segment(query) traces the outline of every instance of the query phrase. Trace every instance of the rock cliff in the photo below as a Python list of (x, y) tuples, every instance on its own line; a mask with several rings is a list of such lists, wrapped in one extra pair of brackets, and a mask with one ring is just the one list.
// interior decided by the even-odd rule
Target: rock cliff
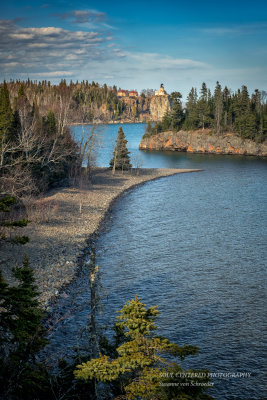
[(151, 99), (149, 108), (150, 110), (151, 120), (154, 121), (161, 121), (166, 112), (169, 112), (171, 109), (171, 105), (168, 94), (167, 96), (153, 96)]
[(203, 153), (226, 154), (253, 155), (258, 156), (267, 156), (267, 142), (261, 143), (256, 143), (251, 140), (241, 138), (229, 133), (219, 136), (213, 134), (208, 130), (203, 131), (194, 131), (164, 132), (146, 137), (141, 140), (139, 147), (139, 149), (148, 150), (162, 150), (181, 151), (193, 153)]

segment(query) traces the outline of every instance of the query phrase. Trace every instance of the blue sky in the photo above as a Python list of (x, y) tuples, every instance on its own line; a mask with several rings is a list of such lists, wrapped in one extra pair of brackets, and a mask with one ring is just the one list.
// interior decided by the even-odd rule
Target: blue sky
[(56, 83), (62, 78), (76, 80), (86, 79), (117, 86), (126, 89), (158, 88), (162, 81), (168, 92), (180, 90), (185, 98), (192, 86), (199, 88), (204, 80), (212, 90), (217, 80), (223, 85), (235, 90), (243, 84), (247, 85), (250, 91), (256, 89), (267, 90), (267, 2), (262, 0), (248, 1), (194, 1), (167, 0), (141, 1), (67, 1), (11, 0), (1, 5), (0, 44), (0, 79), (46, 79)]

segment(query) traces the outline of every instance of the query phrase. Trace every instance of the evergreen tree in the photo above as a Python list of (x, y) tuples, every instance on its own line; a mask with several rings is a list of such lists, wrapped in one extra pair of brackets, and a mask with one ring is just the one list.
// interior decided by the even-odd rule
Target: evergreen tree
[(231, 94), (226, 85), (225, 87), (222, 94), (223, 98), (223, 126), (224, 130), (226, 130), (230, 128), (232, 124), (231, 111), (230, 113), (231, 101)]
[[(2, 241), (8, 241), (14, 244), (26, 244), (30, 239), (26, 236), (17, 236), (11, 237), (10, 232), (13, 228), (20, 227), (24, 227), (31, 221), (23, 219), (17, 220), (10, 219), (9, 215), (12, 206), (13, 206), (17, 203), (17, 199), (15, 197), (8, 195), (0, 195), (0, 229), (1, 227), (0, 236), (0, 246)], [(10, 237), (8, 238), (5, 231), (8, 231)]]
[(22, 97), (26, 97), (25, 90), (25, 88), (24, 83), (21, 83), (21, 84), (18, 91), (18, 99), (21, 99)]
[(7, 399), (29, 399), (36, 398), (36, 392), (44, 390), (44, 385), (46, 381), (46, 375), (36, 361), (35, 356), (44, 346), (47, 342), (45, 335), (45, 331), (41, 323), (44, 316), (37, 299), (38, 294), (37, 287), (35, 284), (33, 271), (30, 267), (28, 258), (25, 256), (22, 266), (13, 269), (14, 277), (19, 281), (16, 287), (7, 286), (0, 272), (0, 305), (1, 309), (0, 318), (1, 322), (0, 339), (1, 349), (0, 372), (0, 381), (2, 396)]
[[(96, 379), (98, 381), (107, 382), (118, 381), (127, 399), (173, 399), (175, 398), (191, 400), (200, 399), (211, 399), (211, 397), (205, 394), (206, 389), (203, 389), (209, 381), (207, 371), (190, 371), (190, 373), (198, 373), (202, 378), (190, 378), (177, 362), (173, 360), (178, 356), (182, 361), (186, 356), (197, 354), (198, 349), (194, 346), (186, 345), (181, 347), (163, 337), (157, 336), (153, 333), (156, 329), (155, 320), (159, 313), (156, 307), (151, 307), (147, 309), (137, 296), (134, 300), (127, 302), (121, 310), (116, 326), (122, 342), (116, 350), (117, 356), (110, 358), (106, 355), (101, 355), (97, 358), (77, 366), (74, 374), (76, 378), (85, 380)], [(204, 385), (190, 385), (191, 381), (203, 383)], [(167, 385), (168, 382), (177, 383), (177, 386)], [(161, 385), (161, 383), (166, 383), (166, 385)], [(186, 381), (188, 384), (183, 385)]]
[(207, 127), (209, 127), (211, 123), (210, 116), (210, 109), (208, 101), (208, 90), (205, 82), (203, 82), (202, 85), (201, 91), (201, 95), (197, 103), (197, 108), (199, 123), (203, 130)]
[(223, 106), (223, 96), (221, 88), (221, 86), (218, 81), (217, 81), (214, 93), (214, 105), (215, 123), (216, 133), (219, 134), (221, 133), (222, 127)]
[(254, 114), (249, 110), (247, 110), (247, 111), (243, 113), (238, 117), (235, 119), (234, 126), (235, 133), (244, 138), (245, 139), (254, 139), (255, 137), (257, 127), (256, 124), (256, 118)]
[(13, 120), (13, 116), (9, 97), (9, 93), (7, 85), (5, 81), (0, 89), (0, 141), (5, 140), (3, 141), (10, 139), (12, 136)]
[(256, 134), (257, 126), (256, 113), (251, 110), (251, 104), (247, 87), (243, 85), (241, 91), (239, 91), (236, 100), (235, 110), (234, 129), (235, 133), (242, 137), (246, 139), (253, 139)]
[(55, 115), (51, 109), (48, 113), (46, 119), (44, 116), (44, 128), (49, 136), (53, 136), (57, 131), (57, 124)]
[(153, 129), (151, 123), (151, 121), (148, 121), (147, 124), (145, 132), (144, 137), (150, 137), (152, 133)]
[(196, 88), (192, 88), (187, 98), (186, 109), (185, 117), (184, 128), (189, 130), (194, 129), (198, 129), (199, 125), (200, 125), (199, 121), (199, 117), (197, 107), (197, 103), (198, 97)]
[(165, 115), (162, 121), (162, 130), (171, 129), (177, 131), (182, 127), (182, 124), (184, 120), (184, 114), (183, 112), (181, 100), (182, 96), (180, 92), (172, 92), (170, 96), (170, 98), (172, 106), (171, 112)]
[(19, 113), (17, 109), (16, 108), (13, 114), (13, 120), (12, 131), (15, 137), (18, 137), (21, 131), (21, 126)]
[(132, 166), (130, 162), (130, 158), (129, 155), (130, 153), (127, 148), (127, 141), (124, 134), (122, 127), (120, 127), (118, 131), (118, 137), (117, 135), (116, 145), (113, 153), (113, 157), (110, 162), (110, 167), (114, 169), (113, 170), (117, 169), (126, 170), (130, 169)]

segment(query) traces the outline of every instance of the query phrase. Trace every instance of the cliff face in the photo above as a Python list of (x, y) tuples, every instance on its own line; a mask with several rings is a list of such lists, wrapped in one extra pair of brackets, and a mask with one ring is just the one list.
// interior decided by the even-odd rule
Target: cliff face
[(115, 110), (110, 110), (106, 104), (102, 104), (100, 107), (96, 106), (94, 107), (93, 112), (94, 117), (92, 121), (94, 123), (121, 123), (146, 122), (151, 120), (150, 109), (149, 111), (150, 98), (144, 98), (140, 96), (134, 98), (126, 97), (119, 99), (123, 104), (123, 111), (117, 116)]
[(184, 131), (174, 132), (164, 132), (142, 139), (138, 148), (145, 150), (161, 150), (182, 151), (194, 153), (232, 154), (266, 156), (267, 156), (267, 142), (259, 144), (254, 142), (251, 140), (243, 139), (232, 134), (225, 134), (220, 136), (212, 135), (207, 129), (206, 131), (192, 131), (188, 132)]
[(154, 121), (161, 121), (166, 112), (168, 112), (171, 110), (171, 106), (170, 101), (168, 96), (167, 95), (165, 96), (154, 96), (151, 98), (150, 105), (149, 109), (150, 107), (151, 120)]

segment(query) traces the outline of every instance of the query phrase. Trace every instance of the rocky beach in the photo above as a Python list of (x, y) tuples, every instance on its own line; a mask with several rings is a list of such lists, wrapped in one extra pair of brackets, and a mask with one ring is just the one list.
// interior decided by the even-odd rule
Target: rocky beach
[(156, 135), (144, 136), (140, 142), (139, 149), (146, 150), (175, 151), (179, 151), (191, 153), (196, 153), (242, 155), (266, 157), (267, 155), (267, 146), (266, 141), (257, 144), (255, 141), (236, 136), (232, 133), (227, 133), (219, 135), (212, 134), (210, 129), (205, 130), (185, 131), (181, 130), (177, 132), (170, 131), (162, 132)]
[[(126, 172), (117, 172), (113, 175), (111, 170), (106, 168), (95, 168), (92, 175), (92, 181), (86, 188), (68, 187), (51, 190), (36, 202), (37, 206), (29, 217), (31, 222), (27, 227), (18, 229), (15, 234), (28, 236), (30, 240), (25, 246), (19, 246), (6, 243), (1, 246), (1, 256), (0, 267), (7, 282), (13, 284), (12, 267), (16, 264), (20, 265), (25, 254), (29, 255), (30, 262), (35, 274), (36, 281), (40, 294), (40, 301), (43, 307), (47, 307), (52, 298), (56, 297), (60, 290), (71, 281), (88, 255), (91, 241), (98, 233), (114, 201), (124, 192), (136, 186), (152, 180), (180, 173), (199, 171), (195, 169), (143, 169)], [(38, 217), (35, 215), (38, 210)]]

